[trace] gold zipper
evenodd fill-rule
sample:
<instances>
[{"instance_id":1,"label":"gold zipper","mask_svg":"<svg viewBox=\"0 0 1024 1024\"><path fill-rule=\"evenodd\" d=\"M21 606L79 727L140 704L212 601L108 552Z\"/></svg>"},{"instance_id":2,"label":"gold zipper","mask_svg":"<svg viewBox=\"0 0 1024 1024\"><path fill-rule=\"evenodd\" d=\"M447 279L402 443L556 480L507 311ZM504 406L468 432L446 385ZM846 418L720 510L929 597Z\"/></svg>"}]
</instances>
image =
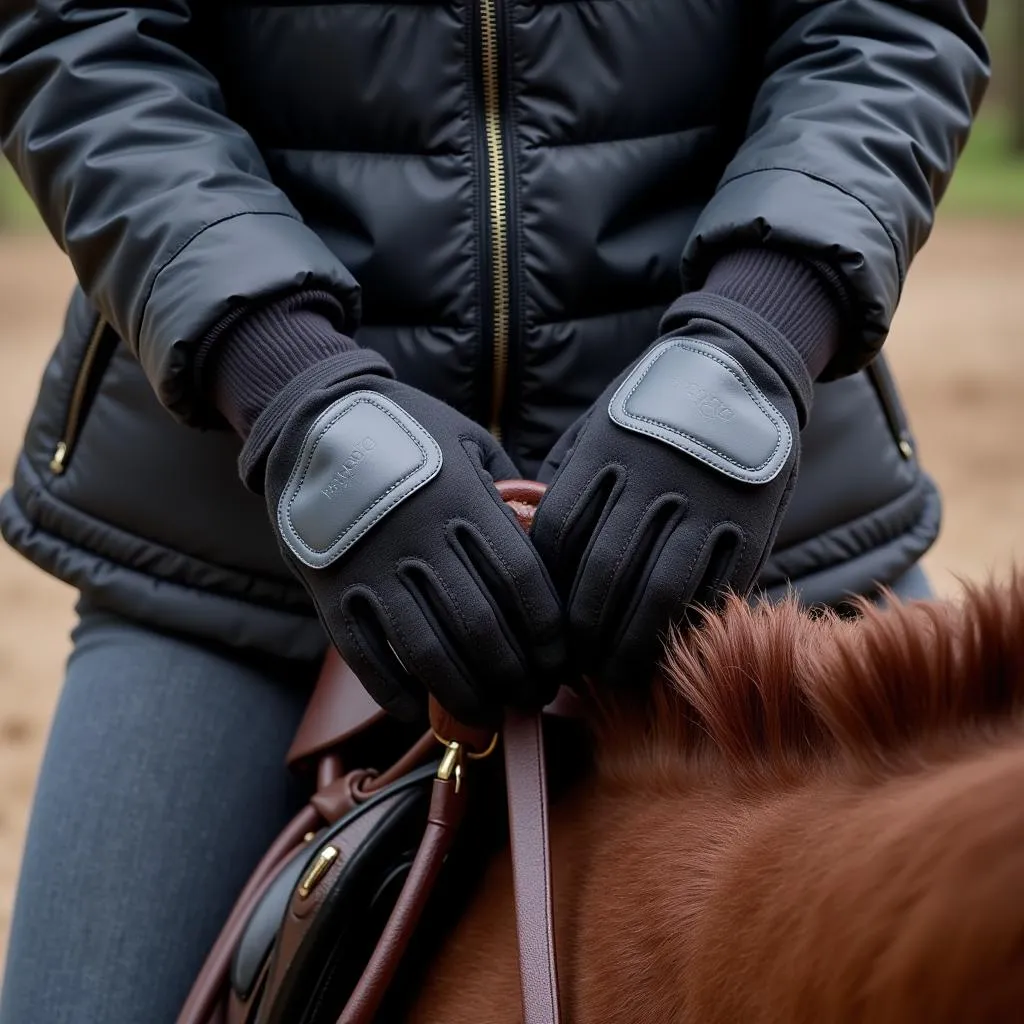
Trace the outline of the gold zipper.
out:
<instances>
[{"instance_id":1,"label":"gold zipper","mask_svg":"<svg viewBox=\"0 0 1024 1024\"><path fill-rule=\"evenodd\" d=\"M903 424L898 409L898 399L894 392L894 385L877 359L867 365L867 374L879 400L886 421L901 456L904 460L912 460L915 454L908 430Z\"/></svg>"},{"instance_id":2,"label":"gold zipper","mask_svg":"<svg viewBox=\"0 0 1024 1024\"><path fill-rule=\"evenodd\" d=\"M500 440L501 434L501 419L508 365L510 292L507 234L508 218L505 159L500 107L497 0L481 0L481 27L484 121L488 163L488 192L491 223L491 259L493 298L492 395L490 418L490 432Z\"/></svg>"},{"instance_id":3,"label":"gold zipper","mask_svg":"<svg viewBox=\"0 0 1024 1024\"><path fill-rule=\"evenodd\" d=\"M50 470L58 475L64 472L80 428L85 398L92 372L106 328L106 322L99 318L88 340L74 383L69 404L62 437L57 444L49 465Z\"/></svg>"}]
</instances>

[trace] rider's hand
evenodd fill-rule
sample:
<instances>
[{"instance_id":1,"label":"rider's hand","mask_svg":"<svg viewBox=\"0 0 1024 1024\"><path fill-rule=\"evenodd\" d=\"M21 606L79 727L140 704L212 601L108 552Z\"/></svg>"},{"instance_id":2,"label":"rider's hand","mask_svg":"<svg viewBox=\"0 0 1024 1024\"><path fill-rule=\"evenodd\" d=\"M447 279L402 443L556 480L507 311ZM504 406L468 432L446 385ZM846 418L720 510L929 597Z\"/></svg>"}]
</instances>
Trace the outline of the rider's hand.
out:
<instances>
[{"instance_id":1,"label":"rider's hand","mask_svg":"<svg viewBox=\"0 0 1024 1024\"><path fill-rule=\"evenodd\" d=\"M462 720L478 722L493 716L504 704L537 709L553 695L564 660L560 603L538 554L493 487L494 480L518 475L510 459L486 430L442 402L391 378L386 362L362 350L325 359L295 376L258 416L243 450L241 465L251 485L263 490L285 555L304 582L330 637L380 705L405 718L416 711L428 687L447 710Z\"/></svg>"},{"instance_id":2,"label":"rider's hand","mask_svg":"<svg viewBox=\"0 0 1024 1024\"><path fill-rule=\"evenodd\" d=\"M811 380L803 360L775 328L739 303L712 294L686 296L671 314L681 326L660 339L608 387L589 412L554 446L547 467L554 475L535 517L532 535L566 605L571 655L578 669L608 682L637 681L649 673L658 654L659 636L695 602L711 604L726 587L742 593L752 586L773 542L795 480L799 458L799 432L810 404Z\"/></svg>"}]
</instances>

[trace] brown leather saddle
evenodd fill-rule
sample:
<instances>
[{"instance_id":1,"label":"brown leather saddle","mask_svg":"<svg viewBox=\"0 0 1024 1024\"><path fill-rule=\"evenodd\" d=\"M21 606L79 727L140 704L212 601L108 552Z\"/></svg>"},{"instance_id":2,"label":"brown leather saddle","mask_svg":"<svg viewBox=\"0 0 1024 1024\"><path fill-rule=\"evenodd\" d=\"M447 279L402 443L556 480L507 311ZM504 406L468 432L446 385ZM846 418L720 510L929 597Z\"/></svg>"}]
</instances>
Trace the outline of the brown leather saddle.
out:
<instances>
[{"instance_id":1,"label":"brown leather saddle","mask_svg":"<svg viewBox=\"0 0 1024 1024\"><path fill-rule=\"evenodd\" d=\"M334 650L327 655L311 700L287 758L289 766L315 766L315 793L267 852L246 885L211 950L176 1024L367 1024L400 1016L399 1004L426 953L424 940L457 911L461 895L459 859L473 844L462 822L482 820L472 807L474 790L488 778L484 762L499 746L503 747L524 1024L556 1024L560 1021L552 917L545 754L542 717L507 713L500 735L462 727L431 701L431 729L422 735L402 736ZM499 482L498 490L527 530L544 487L531 481ZM556 715L573 715L573 695L564 690L549 711ZM352 764L379 763L383 748L385 768L347 768Z\"/></svg>"}]
</instances>

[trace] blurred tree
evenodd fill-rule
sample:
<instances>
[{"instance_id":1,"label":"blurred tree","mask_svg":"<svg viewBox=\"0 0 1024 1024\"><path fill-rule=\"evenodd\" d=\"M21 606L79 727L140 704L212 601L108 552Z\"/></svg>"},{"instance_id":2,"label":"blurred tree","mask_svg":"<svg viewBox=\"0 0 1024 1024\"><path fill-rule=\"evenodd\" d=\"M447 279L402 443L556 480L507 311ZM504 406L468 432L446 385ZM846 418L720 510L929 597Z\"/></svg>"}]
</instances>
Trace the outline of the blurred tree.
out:
<instances>
[{"instance_id":1,"label":"blurred tree","mask_svg":"<svg viewBox=\"0 0 1024 1024\"><path fill-rule=\"evenodd\" d=\"M0 155L0 233L7 231L29 231L38 230L41 226L41 221L35 208L8 163ZM1 5L5 0L0 0Z\"/></svg>"},{"instance_id":2,"label":"blurred tree","mask_svg":"<svg viewBox=\"0 0 1024 1024\"><path fill-rule=\"evenodd\" d=\"M1010 45L1004 59L1004 65L1008 73L1009 103L1011 114L1011 144L1015 152L1024 152L1024 0L1013 0L1012 23Z\"/></svg>"}]
</instances>

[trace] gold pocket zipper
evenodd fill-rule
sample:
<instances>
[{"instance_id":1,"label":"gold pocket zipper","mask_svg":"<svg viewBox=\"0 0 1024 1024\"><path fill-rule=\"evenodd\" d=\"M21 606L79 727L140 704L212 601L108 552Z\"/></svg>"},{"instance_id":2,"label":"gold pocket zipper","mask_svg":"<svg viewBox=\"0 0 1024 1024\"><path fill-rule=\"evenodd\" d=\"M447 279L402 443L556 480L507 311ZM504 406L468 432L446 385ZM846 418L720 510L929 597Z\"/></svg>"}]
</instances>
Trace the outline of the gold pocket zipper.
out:
<instances>
[{"instance_id":1,"label":"gold pocket zipper","mask_svg":"<svg viewBox=\"0 0 1024 1024\"><path fill-rule=\"evenodd\" d=\"M56 446L49 464L50 469L56 476L65 472L87 410L87 401L96 372L101 370L106 361L99 358L102 351L112 351L112 347L103 343L109 336L106 322L99 317L88 339L74 382L61 437Z\"/></svg>"},{"instance_id":2,"label":"gold pocket zipper","mask_svg":"<svg viewBox=\"0 0 1024 1024\"><path fill-rule=\"evenodd\" d=\"M908 427L904 422L894 384L888 368L879 356L866 367L868 377L877 395L888 425L901 456L908 461L914 458L915 453Z\"/></svg>"}]
</instances>

